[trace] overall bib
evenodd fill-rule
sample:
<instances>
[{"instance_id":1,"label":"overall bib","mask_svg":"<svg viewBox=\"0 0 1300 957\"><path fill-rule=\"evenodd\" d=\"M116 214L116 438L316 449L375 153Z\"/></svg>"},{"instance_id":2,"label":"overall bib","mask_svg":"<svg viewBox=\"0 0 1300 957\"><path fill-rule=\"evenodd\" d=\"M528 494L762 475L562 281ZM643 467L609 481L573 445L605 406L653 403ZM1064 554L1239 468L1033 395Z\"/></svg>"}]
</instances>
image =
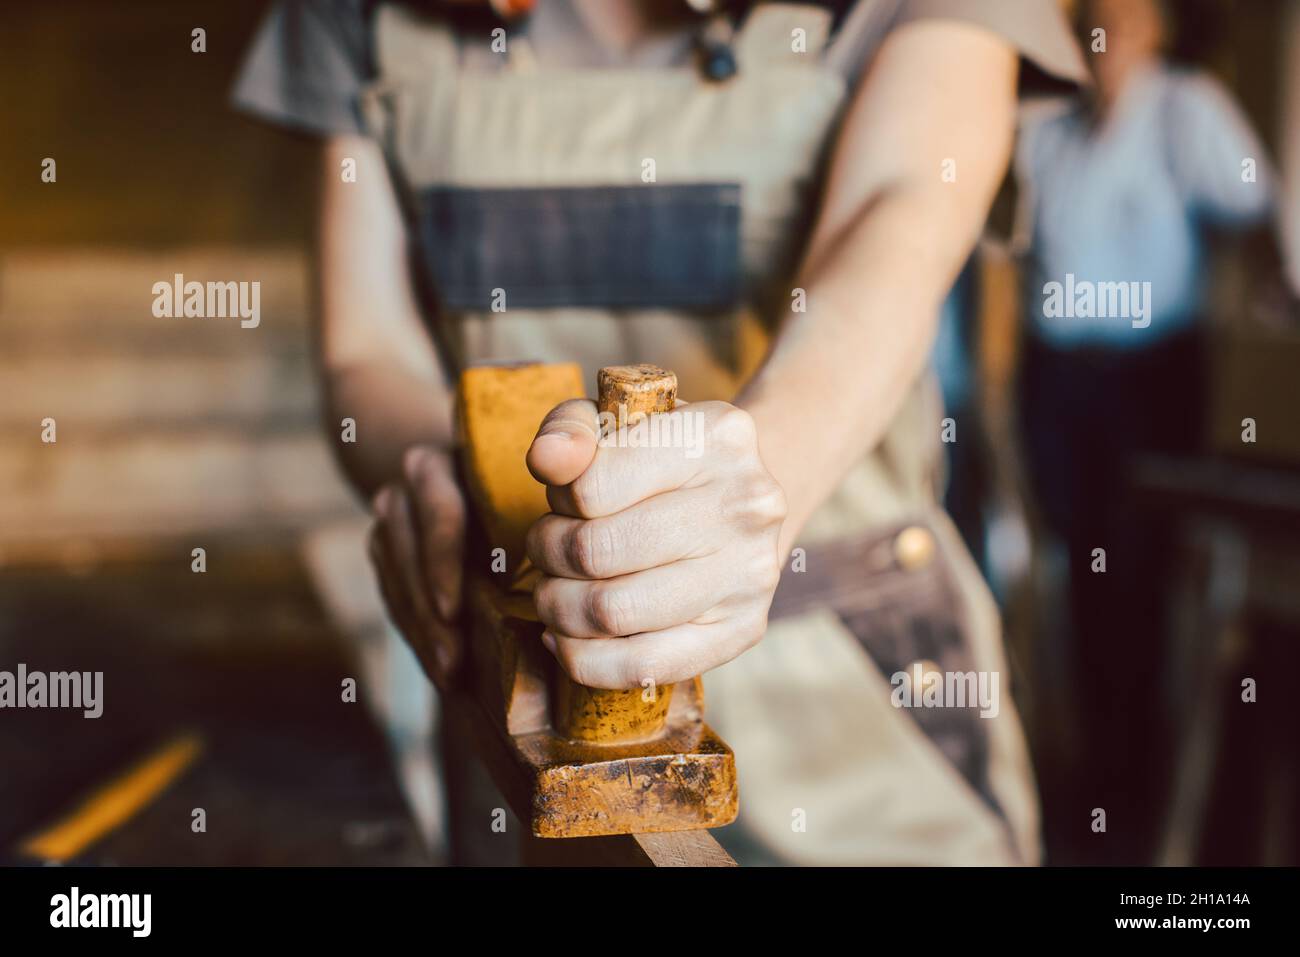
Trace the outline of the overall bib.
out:
<instances>
[{"instance_id":1,"label":"overall bib","mask_svg":"<svg viewBox=\"0 0 1300 957\"><path fill-rule=\"evenodd\" d=\"M676 371L683 398L731 400L764 354L771 318L791 307L793 275L815 212L824 160L846 101L845 81L822 63L832 15L814 4L759 3L733 35L736 75L713 83L692 66L662 69L542 69L522 37L510 36L505 54L490 52L490 36L461 37L437 15L388 4L374 14L378 79L361 98L367 129L383 145L410 215L423 273L436 301L431 332L452 371L480 361L580 362L590 384L601 366L647 361ZM942 413L934 382L922 376L878 447L857 466L808 524L797 546L807 570L785 572L762 643L706 677L709 721L735 750L742 798L738 824L715 834L741 859L813 864L1034 862L1038 859L1037 808L1020 725L1011 701L996 606L934 496ZM999 679L996 717L980 717L979 708L900 708L891 703L891 677L919 662L925 671L994 673Z\"/></svg>"}]
</instances>

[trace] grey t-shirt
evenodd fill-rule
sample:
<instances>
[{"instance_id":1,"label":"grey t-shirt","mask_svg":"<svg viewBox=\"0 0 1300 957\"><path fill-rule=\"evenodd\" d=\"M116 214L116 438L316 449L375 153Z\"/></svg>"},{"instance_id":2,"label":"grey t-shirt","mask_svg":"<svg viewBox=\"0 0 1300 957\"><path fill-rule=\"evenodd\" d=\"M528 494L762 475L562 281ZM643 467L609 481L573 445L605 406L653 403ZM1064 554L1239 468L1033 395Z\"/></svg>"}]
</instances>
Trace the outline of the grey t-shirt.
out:
<instances>
[{"instance_id":1,"label":"grey t-shirt","mask_svg":"<svg viewBox=\"0 0 1300 957\"><path fill-rule=\"evenodd\" d=\"M277 0L258 32L236 82L232 98L238 108L273 122L322 135L363 133L356 105L359 93L375 76L370 31L375 0ZM951 19L975 24L1005 37L1022 56L1022 93L1070 87L1087 79L1082 58L1055 0L856 0L843 15L825 54L828 64L854 83L890 31L908 22L928 18ZM664 67L682 64L691 54L690 28L655 35L626 55L616 54L593 37L571 0L538 0L536 10L512 29L523 29L541 63L583 68Z\"/></svg>"}]
</instances>

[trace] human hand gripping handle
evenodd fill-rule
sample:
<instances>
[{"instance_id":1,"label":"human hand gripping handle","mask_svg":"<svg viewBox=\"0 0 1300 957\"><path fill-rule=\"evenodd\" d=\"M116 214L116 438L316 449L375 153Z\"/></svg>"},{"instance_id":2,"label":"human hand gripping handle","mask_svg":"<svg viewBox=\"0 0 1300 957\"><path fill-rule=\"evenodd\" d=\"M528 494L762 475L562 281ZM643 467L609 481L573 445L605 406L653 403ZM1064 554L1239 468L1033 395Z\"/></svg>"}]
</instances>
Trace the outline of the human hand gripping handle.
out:
<instances>
[{"instance_id":1,"label":"human hand gripping handle","mask_svg":"<svg viewBox=\"0 0 1300 957\"><path fill-rule=\"evenodd\" d=\"M456 624L461 599L466 508L456 480L455 469L447 453L432 446L414 446L404 453L400 477L384 485L372 499L373 522L369 536L369 553L388 614L421 662L426 674L441 690L448 688L463 652Z\"/></svg>"},{"instance_id":2,"label":"human hand gripping handle","mask_svg":"<svg viewBox=\"0 0 1300 957\"><path fill-rule=\"evenodd\" d=\"M546 487L551 512L532 525L527 538L528 557L543 574L533 595L539 616L548 627L543 639L572 681L560 683L555 719L559 733L580 740L619 744L655 737L662 729L674 684L730 660L761 639L780 570L778 536L785 513L784 493L760 461L754 423L746 412L722 401L677 405L675 375L653 366L619 366L600 370L598 406L584 399L560 404L546 417L527 455L529 469ZM601 442L601 411L616 428ZM662 416L653 431L638 422L647 415Z\"/></svg>"}]
</instances>

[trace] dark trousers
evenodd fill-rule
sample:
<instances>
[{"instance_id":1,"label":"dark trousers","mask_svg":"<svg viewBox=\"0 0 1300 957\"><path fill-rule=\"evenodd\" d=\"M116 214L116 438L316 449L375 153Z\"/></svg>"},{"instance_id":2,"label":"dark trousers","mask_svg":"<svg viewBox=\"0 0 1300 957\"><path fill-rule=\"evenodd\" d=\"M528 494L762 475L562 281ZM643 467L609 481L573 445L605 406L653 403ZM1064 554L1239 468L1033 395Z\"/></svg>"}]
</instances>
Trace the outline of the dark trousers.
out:
<instances>
[{"instance_id":1,"label":"dark trousers","mask_svg":"<svg viewBox=\"0 0 1300 957\"><path fill-rule=\"evenodd\" d=\"M1170 578L1174 544L1168 521L1134 501L1131 468L1143 452L1191 453L1199 446L1207 390L1202 338L1187 332L1138 351L1057 349L1031 337L1027 342L1021 376L1020 415L1030 479L1043 521L1064 544L1068 554L1070 635L1044 636L1044 640L1068 641L1065 658L1070 666L1081 750L1067 792L1080 807L1067 810L1085 828L1093 807L1107 809L1107 838L1089 843L1098 860L1140 862L1149 855L1157 838L1172 743L1161 706L1167 642L1166 585ZM1093 571L1095 548L1105 549L1105 573Z\"/></svg>"}]
</instances>

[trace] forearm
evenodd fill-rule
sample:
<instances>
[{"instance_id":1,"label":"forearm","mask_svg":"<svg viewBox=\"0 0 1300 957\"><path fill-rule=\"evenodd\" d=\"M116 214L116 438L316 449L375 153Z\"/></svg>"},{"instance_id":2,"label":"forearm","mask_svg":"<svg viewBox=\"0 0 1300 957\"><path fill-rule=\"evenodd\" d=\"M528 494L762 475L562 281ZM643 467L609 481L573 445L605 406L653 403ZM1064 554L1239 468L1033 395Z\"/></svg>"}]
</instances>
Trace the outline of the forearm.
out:
<instances>
[{"instance_id":1,"label":"forearm","mask_svg":"<svg viewBox=\"0 0 1300 957\"><path fill-rule=\"evenodd\" d=\"M411 446L426 445L449 449L453 441L452 399L427 332L411 279L412 266L406 229L377 143L362 137L333 137L323 145L315 274L317 290L317 359L323 373L326 408L325 431L348 478L360 494L370 498L383 484L400 476L403 455ZM341 163L353 159L362 173L354 182L342 182L338 172ZM351 435L344 420L354 423Z\"/></svg>"},{"instance_id":2,"label":"forearm","mask_svg":"<svg viewBox=\"0 0 1300 957\"><path fill-rule=\"evenodd\" d=\"M966 237L943 237L942 207L923 191L900 189L882 195L825 261L799 280L808 300L807 312L788 315L767 361L736 402L755 416L764 463L786 491L788 514L781 540L782 555L787 553L806 521L855 463L877 445L928 357L941 298L957 274L969 243Z\"/></svg>"},{"instance_id":3,"label":"forearm","mask_svg":"<svg viewBox=\"0 0 1300 957\"><path fill-rule=\"evenodd\" d=\"M326 404L329 416L325 426L346 476L359 493L367 498L400 474L403 454L414 445L428 445L450 451L454 442L453 401L449 390L442 384L414 374L399 363L375 359L329 371L326 376ZM339 441L345 417L355 421L355 441Z\"/></svg>"},{"instance_id":4,"label":"forearm","mask_svg":"<svg viewBox=\"0 0 1300 957\"><path fill-rule=\"evenodd\" d=\"M809 518L855 464L879 443L928 357L940 304L977 239L1009 159L1014 129L1016 55L1001 38L967 24L934 20L911 23L889 35L849 109L833 158L825 197L796 286L806 290L807 312L786 314L768 359L736 401L754 417L764 464L785 490L788 514L780 538L781 555L787 554Z\"/></svg>"}]
</instances>

